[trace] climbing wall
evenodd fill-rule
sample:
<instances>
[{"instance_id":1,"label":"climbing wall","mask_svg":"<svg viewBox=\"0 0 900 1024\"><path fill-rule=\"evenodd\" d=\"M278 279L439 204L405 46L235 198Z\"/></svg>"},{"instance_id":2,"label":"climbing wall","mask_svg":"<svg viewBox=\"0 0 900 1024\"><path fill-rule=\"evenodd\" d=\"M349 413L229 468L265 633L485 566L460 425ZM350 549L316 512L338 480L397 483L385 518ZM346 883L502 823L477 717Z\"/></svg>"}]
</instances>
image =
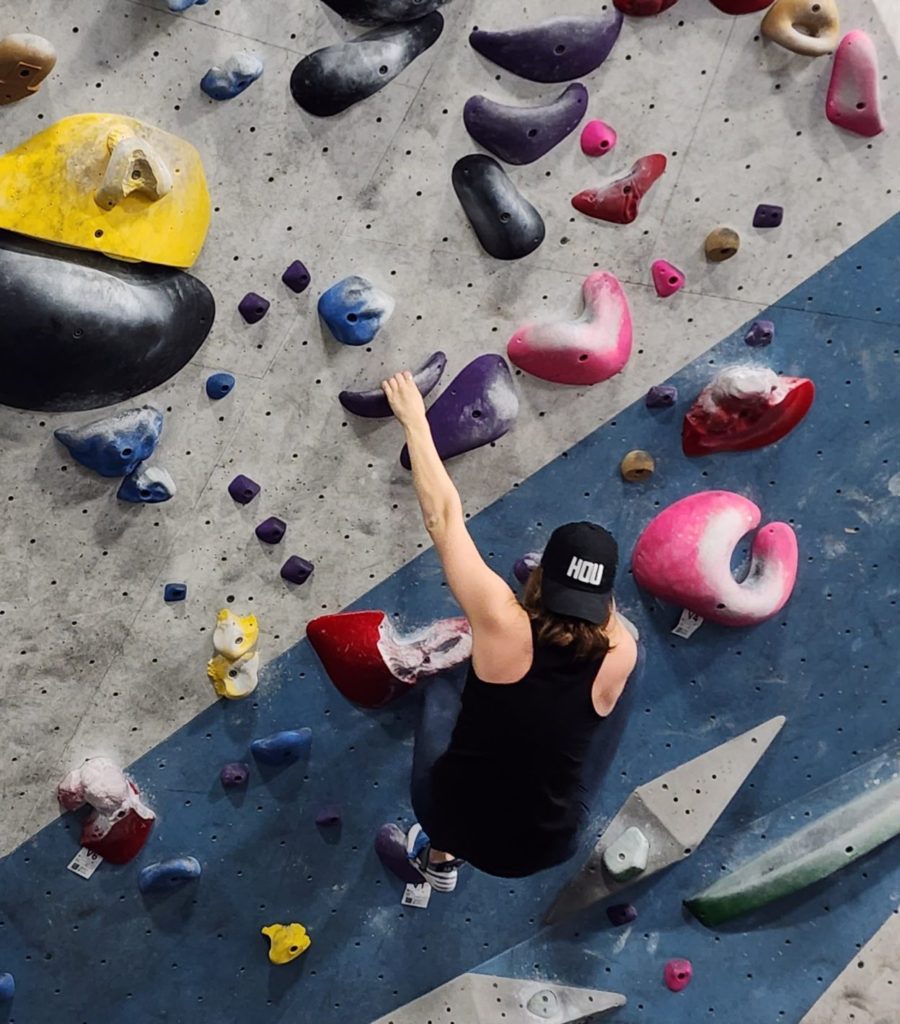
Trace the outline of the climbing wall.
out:
<instances>
[{"instance_id":1,"label":"climbing wall","mask_svg":"<svg viewBox=\"0 0 900 1024\"><path fill-rule=\"evenodd\" d=\"M2 30L41 32L58 46L58 66L33 98L3 109L4 150L70 113L114 110L161 126L199 147L213 200L212 230L192 272L214 292L218 310L210 338L180 374L148 396L167 416L160 453L180 490L162 507L121 507L109 485L78 467L52 439L52 430L93 416L0 411L0 478L6 488L2 613L4 728L0 963L18 982L8 1021L220 1020L223 1012L264 1020L369 1021L469 969L622 991L630 1001L610 1019L637 1022L645 1013L724 1016L739 998L750 1021L799 1020L893 908L900 876L895 843L792 901L713 934L682 914L681 901L712 882L727 838L875 756L896 738L898 718L891 641L898 550L892 395L900 328L893 287L897 269L897 147L891 132L871 141L840 133L822 117L828 66L762 43L756 17L726 18L704 0L686 0L657 19L628 20L607 63L587 79L590 113L618 126L619 142L606 167L582 157L574 136L536 163L510 172L547 221L546 242L523 262L499 263L483 255L448 185L452 161L475 149L460 120L463 101L476 90L504 102L535 103L557 94L488 65L465 44L472 26L503 27L556 12L552 5L449 3L443 37L385 90L332 121L310 118L294 104L286 83L301 55L354 32L320 5L211 3L174 16L161 4L26 1ZM643 632L644 661L619 755L595 806L595 834L635 786L774 714L786 714L787 727L698 854L631 895L641 916L627 931L611 931L601 910L543 931L538 922L573 866L511 884L471 874L452 898L409 910L370 850L373 832L385 819L405 820L415 696L375 715L351 708L333 691L301 635L309 617L350 604L384 608L410 628L455 610L425 548L395 426L352 420L335 395L444 347L453 374L478 353L499 350L524 320L577 314L580 282L594 268L611 269L625 284L636 325L635 352L624 374L592 389L565 389L516 375L522 410L513 433L452 465L481 548L501 572L566 517L604 520L628 550L655 510L692 491L720 486L752 496L767 518L794 523L802 553L797 587L785 613L750 631L706 625L687 642L668 635L678 613L622 582L621 603ZM760 359L782 373L813 377L819 394L807 421L780 445L755 453L687 461L680 453L679 417L716 368L746 356L744 326L767 308L778 334ZM68 769L99 753L129 764L160 819L139 863L79 879L64 868L77 849L77 821L57 818L54 785ZM260 616L265 670L253 699L216 705L204 673L216 611L223 605ZM371 347L342 349L322 332L313 310L317 293L348 273L363 273L396 299L396 312ZM569 197L659 150L670 164L629 226L591 223L570 210ZM310 761L279 771L254 769L248 791L228 796L217 781L222 762L244 758L252 738L295 725L313 728ZM266 71L241 97L218 105L198 90L202 73L240 48L260 55ZM138 894L137 867L175 853L196 856L204 867L199 884L163 898ZM878 45L886 114L897 111L897 59L877 4L843 2L844 26L865 28ZM314 944L293 966L270 966L261 926L302 920ZM720 222L742 231L740 255L719 267L704 262L702 238ZM617 460L632 447L653 451L659 470L649 485L624 486ZM648 263L660 256L684 269L688 287L663 303L651 288ZM689 955L696 979L676 998L661 985L662 962ZM683 398L676 410L650 413L637 398L673 375ZM293 552L315 561L315 576L299 589L282 583L277 568ZM298 297L280 283L282 270L298 257L312 270L313 287ZM260 545L252 527L274 513L289 525L279 550ZM749 228L756 204L783 203L784 226L768 233ZM263 485L251 506L235 506L225 486L240 471ZM265 319L247 326L236 305L252 289L272 302ZM220 369L236 375L234 393L213 404L202 384ZM344 806L339 831L313 824L324 803ZM162 603L167 581L188 583L185 604Z\"/></svg>"}]
</instances>

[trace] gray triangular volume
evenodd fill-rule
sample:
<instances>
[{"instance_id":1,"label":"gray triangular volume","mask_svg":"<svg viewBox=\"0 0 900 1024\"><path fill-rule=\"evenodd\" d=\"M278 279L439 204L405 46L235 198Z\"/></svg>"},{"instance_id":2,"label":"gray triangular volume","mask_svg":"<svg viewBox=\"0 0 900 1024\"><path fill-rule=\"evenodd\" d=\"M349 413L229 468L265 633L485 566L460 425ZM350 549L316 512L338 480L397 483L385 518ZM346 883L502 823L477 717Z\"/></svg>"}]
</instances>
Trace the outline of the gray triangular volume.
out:
<instances>
[{"instance_id":1,"label":"gray triangular volume","mask_svg":"<svg viewBox=\"0 0 900 1024\"><path fill-rule=\"evenodd\" d=\"M427 1021L455 1021L466 1024L535 1024L539 1021L547 1021L553 1024L575 1024L591 1020L608 1011L625 1005L627 999L621 994L599 990L566 986L543 981L525 980L482 974L466 973L376 1020L371 1024L423 1024Z\"/></svg>"},{"instance_id":2,"label":"gray triangular volume","mask_svg":"<svg viewBox=\"0 0 900 1024\"><path fill-rule=\"evenodd\" d=\"M785 716L777 716L636 788L604 831L587 861L562 889L545 917L545 923L552 923L593 904L638 879L647 877L690 855L709 832L785 723ZM603 851L629 827L639 828L650 842L650 852L646 869L635 878L617 881L611 877L603 865Z\"/></svg>"}]
</instances>

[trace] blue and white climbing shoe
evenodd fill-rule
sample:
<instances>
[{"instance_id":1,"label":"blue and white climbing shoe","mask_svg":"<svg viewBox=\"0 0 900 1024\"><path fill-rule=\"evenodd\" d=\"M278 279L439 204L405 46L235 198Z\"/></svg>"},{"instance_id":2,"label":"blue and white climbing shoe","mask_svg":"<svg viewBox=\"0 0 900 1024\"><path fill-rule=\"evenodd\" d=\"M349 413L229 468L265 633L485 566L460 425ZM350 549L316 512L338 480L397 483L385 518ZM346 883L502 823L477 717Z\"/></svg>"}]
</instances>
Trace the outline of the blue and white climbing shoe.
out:
<instances>
[{"instance_id":1,"label":"blue and white climbing shoe","mask_svg":"<svg viewBox=\"0 0 900 1024\"><path fill-rule=\"evenodd\" d=\"M409 830L406 837L407 857L412 865L431 886L434 891L449 893L455 889L458 881L458 868L464 861L455 859L441 863L430 863L431 841L420 824L416 823Z\"/></svg>"}]
</instances>

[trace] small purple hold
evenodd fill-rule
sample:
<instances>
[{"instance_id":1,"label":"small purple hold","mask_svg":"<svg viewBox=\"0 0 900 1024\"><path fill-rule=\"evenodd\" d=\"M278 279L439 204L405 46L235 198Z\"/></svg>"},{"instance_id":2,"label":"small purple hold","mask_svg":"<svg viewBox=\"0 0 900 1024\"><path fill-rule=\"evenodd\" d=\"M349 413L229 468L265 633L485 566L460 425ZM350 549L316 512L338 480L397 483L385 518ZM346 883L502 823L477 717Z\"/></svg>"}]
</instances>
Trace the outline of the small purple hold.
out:
<instances>
[{"instance_id":1,"label":"small purple hold","mask_svg":"<svg viewBox=\"0 0 900 1024\"><path fill-rule=\"evenodd\" d=\"M187 595L187 586L183 583L166 583L164 589L164 601L168 603L184 601Z\"/></svg>"},{"instance_id":2,"label":"small purple hold","mask_svg":"<svg viewBox=\"0 0 900 1024\"><path fill-rule=\"evenodd\" d=\"M282 566L280 572L281 577L290 582L297 584L303 584L310 577L314 570L314 564L296 555L291 555Z\"/></svg>"},{"instance_id":3,"label":"small purple hold","mask_svg":"<svg viewBox=\"0 0 900 1024\"><path fill-rule=\"evenodd\" d=\"M648 408L668 408L673 406L677 400L678 396L677 387L666 385L659 386L652 386L648 391L645 398L645 403Z\"/></svg>"},{"instance_id":4,"label":"small purple hold","mask_svg":"<svg viewBox=\"0 0 900 1024\"><path fill-rule=\"evenodd\" d=\"M334 805L329 805L324 807L316 814L315 823L320 826L327 827L335 826L341 823L342 817L340 808Z\"/></svg>"},{"instance_id":5,"label":"small purple hold","mask_svg":"<svg viewBox=\"0 0 900 1024\"><path fill-rule=\"evenodd\" d=\"M757 228L774 228L782 225L783 215L783 207L777 205L759 204L755 211L753 219L753 226Z\"/></svg>"},{"instance_id":6,"label":"small purple hold","mask_svg":"<svg viewBox=\"0 0 900 1024\"><path fill-rule=\"evenodd\" d=\"M236 788L246 784L249 777L249 767L247 763L241 762L229 762L223 766L220 772L220 779L224 788Z\"/></svg>"},{"instance_id":7,"label":"small purple hold","mask_svg":"<svg viewBox=\"0 0 900 1024\"><path fill-rule=\"evenodd\" d=\"M410 862L406 852L405 833L394 823L389 823L382 826L376 834L374 842L375 851L385 868L393 873L404 883L421 884L423 878Z\"/></svg>"},{"instance_id":8,"label":"small purple hold","mask_svg":"<svg viewBox=\"0 0 900 1024\"><path fill-rule=\"evenodd\" d=\"M744 340L747 345L753 347L762 347L770 345L775 335L775 326L773 322L768 320L759 320L753 322L751 326L744 336Z\"/></svg>"},{"instance_id":9,"label":"small purple hold","mask_svg":"<svg viewBox=\"0 0 900 1024\"><path fill-rule=\"evenodd\" d=\"M274 545L280 542L284 537L286 530L286 523L281 518L271 516L256 526L255 530L256 536L265 543Z\"/></svg>"},{"instance_id":10,"label":"small purple hold","mask_svg":"<svg viewBox=\"0 0 900 1024\"><path fill-rule=\"evenodd\" d=\"M248 292L239 303L238 310L245 321L249 324L254 324L261 320L266 314L270 306L270 304L268 300L254 292Z\"/></svg>"},{"instance_id":11,"label":"small purple hold","mask_svg":"<svg viewBox=\"0 0 900 1024\"><path fill-rule=\"evenodd\" d=\"M618 927L632 922L636 920L638 915L635 907L630 904L616 904L606 908L607 917L612 925Z\"/></svg>"},{"instance_id":12,"label":"small purple hold","mask_svg":"<svg viewBox=\"0 0 900 1024\"><path fill-rule=\"evenodd\" d=\"M234 500L241 504L246 504L253 500L260 491L260 486L250 478L242 474L238 474L230 483L228 486L229 493Z\"/></svg>"},{"instance_id":13,"label":"small purple hold","mask_svg":"<svg viewBox=\"0 0 900 1024\"><path fill-rule=\"evenodd\" d=\"M525 584L533 571L536 568L540 565L542 556L540 552L529 552L515 562L513 570L515 576L519 583Z\"/></svg>"},{"instance_id":14,"label":"small purple hold","mask_svg":"<svg viewBox=\"0 0 900 1024\"><path fill-rule=\"evenodd\" d=\"M293 291L298 294L302 293L309 285L311 281L311 277L310 273L303 263L299 260L294 260L286 269L282 275L281 279L284 284Z\"/></svg>"}]
</instances>

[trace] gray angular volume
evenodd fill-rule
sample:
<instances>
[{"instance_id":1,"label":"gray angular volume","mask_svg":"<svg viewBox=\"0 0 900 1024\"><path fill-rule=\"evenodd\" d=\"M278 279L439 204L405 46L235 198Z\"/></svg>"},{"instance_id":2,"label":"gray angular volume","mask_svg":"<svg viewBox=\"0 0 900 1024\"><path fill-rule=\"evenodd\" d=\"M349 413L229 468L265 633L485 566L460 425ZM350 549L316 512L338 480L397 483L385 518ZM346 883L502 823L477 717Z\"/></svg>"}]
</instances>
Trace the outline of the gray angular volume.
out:
<instances>
[{"instance_id":1,"label":"gray angular volume","mask_svg":"<svg viewBox=\"0 0 900 1024\"><path fill-rule=\"evenodd\" d=\"M303 58L295 67L291 77L290 88L294 99L307 113L324 117L335 115L382 89L437 40L443 30L443 18L436 10L415 21L375 29L356 38L317 50Z\"/></svg>"},{"instance_id":2,"label":"gray angular volume","mask_svg":"<svg viewBox=\"0 0 900 1024\"><path fill-rule=\"evenodd\" d=\"M450 0L324 0L325 4L347 21L361 25L382 25L419 19L447 3Z\"/></svg>"}]
</instances>

